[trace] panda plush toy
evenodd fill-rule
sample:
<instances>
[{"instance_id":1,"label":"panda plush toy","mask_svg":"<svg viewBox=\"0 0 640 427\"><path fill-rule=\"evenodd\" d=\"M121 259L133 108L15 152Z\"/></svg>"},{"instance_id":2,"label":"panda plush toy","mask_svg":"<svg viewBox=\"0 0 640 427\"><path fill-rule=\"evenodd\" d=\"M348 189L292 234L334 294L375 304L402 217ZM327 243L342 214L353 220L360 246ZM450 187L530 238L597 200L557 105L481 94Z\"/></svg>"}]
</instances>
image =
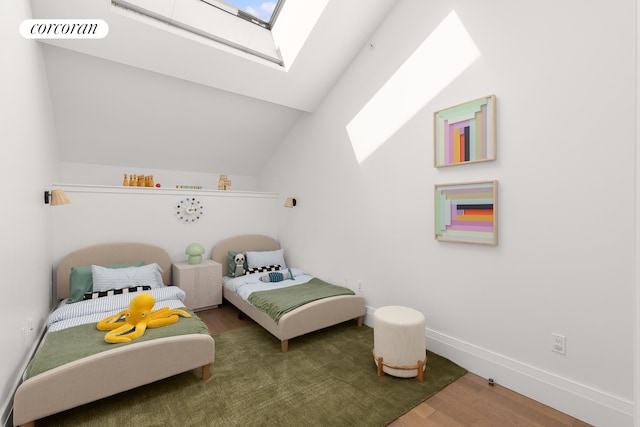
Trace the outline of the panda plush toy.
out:
<instances>
[{"instance_id":1,"label":"panda plush toy","mask_svg":"<svg viewBox=\"0 0 640 427\"><path fill-rule=\"evenodd\" d=\"M244 264L245 260L245 256L243 253L239 253L235 255L234 260L235 264L234 277L239 277L244 275L245 273Z\"/></svg>"}]
</instances>

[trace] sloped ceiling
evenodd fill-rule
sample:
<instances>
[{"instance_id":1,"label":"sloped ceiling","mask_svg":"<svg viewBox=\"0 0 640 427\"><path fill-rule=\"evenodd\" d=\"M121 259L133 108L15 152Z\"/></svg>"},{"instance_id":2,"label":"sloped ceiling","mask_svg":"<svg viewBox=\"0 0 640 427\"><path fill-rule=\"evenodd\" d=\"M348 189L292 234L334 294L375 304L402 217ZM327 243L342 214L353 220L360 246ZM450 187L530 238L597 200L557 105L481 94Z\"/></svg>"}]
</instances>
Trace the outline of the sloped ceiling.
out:
<instances>
[{"instance_id":1,"label":"sloped ceiling","mask_svg":"<svg viewBox=\"0 0 640 427\"><path fill-rule=\"evenodd\" d=\"M72 162L132 167L246 175L257 175L270 155L300 117L313 112L394 5L397 0L330 0L306 41L293 66L287 69L248 58L196 36L185 37L163 29L163 25L150 25L115 14L109 0L31 0L34 18L101 18L109 23L109 35L103 40L49 40L42 43L63 162Z\"/></svg>"}]
</instances>

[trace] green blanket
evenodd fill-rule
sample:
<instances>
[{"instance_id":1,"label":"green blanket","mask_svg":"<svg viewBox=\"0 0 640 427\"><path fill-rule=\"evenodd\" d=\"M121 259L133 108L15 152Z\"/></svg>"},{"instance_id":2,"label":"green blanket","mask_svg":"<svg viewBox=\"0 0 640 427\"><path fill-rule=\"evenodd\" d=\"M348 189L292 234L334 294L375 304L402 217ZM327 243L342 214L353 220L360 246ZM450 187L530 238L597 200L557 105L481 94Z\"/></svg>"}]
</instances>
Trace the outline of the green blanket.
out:
<instances>
[{"instance_id":1,"label":"green blanket","mask_svg":"<svg viewBox=\"0 0 640 427\"><path fill-rule=\"evenodd\" d=\"M190 310L186 309L193 316L189 318L180 317L178 322L158 328L148 328L142 336L126 343L108 343L104 341L104 337L107 332L98 330L95 323L86 324L72 327L58 331L49 332L46 336L43 344L29 364L26 371L26 379L46 371L76 360L105 351L120 347L154 339L172 336L198 333L209 334L206 324Z\"/></svg>"},{"instance_id":2,"label":"green blanket","mask_svg":"<svg viewBox=\"0 0 640 427\"><path fill-rule=\"evenodd\" d=\"M265 312L278 323L282 315L296 308L313 301L334 296L345 295L354 295L353 291L347 288L327 283L317 278L313 278L307 283L284 288L262 291L257 291L250 294L248 301L256 307Z\"/></svg>"}]
</instances>

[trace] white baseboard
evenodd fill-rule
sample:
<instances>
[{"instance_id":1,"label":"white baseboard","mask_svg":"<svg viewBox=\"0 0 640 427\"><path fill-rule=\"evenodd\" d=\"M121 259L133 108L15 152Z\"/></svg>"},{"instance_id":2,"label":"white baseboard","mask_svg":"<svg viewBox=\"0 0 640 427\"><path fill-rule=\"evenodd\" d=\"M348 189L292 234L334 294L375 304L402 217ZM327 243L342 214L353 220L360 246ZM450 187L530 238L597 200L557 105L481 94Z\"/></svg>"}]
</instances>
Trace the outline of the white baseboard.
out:
<instances>
[{"instance_id":1,"label":"white baseboard","mask_svg":"<svg viewBox=\"0 0 640 427\"><path fill-rule=\"evenodd\" d=\"M13 390L12 394L2 403L1 412L1 425L4 427L12 427L11 416L13 408L13 394L23 380L20 375L15 381L10 390ZM29 360L27 360L21 368L20 372L24 372L27 366Z\"/></svg>"},{"instance_id":2,"label":"white baseboard","mask_svg":"<svg viewBox=\"0 0 640 427\"><path fill-rule=\"evenodd\" d=\"M427 349L447 358L473 373L485 378L492 378L496 383L585 422L598 427L633 427L636 408L634 403L546 371L474 345L431 329L426 328L426 337ZM365 325L372 327L375 308L366 306Z\"/></svg>"},{"instance_id":3,"label":"white baseboard","mask_svg":"<svg viewBox=\"0 0 640 427\"><path fill-rule=\"evenodd\" d=\"M458 339L427 328L426 333L427 349L447 358L468 370L484 378L493 378L496 383L597 427L632 427L634 423L634 403L589 387L474 345ZM3 402L2 413L2 425L8 427L9 416L12 409L12 398L7 402ZM367 306L364 322L367 326L373 327L373 314L376 310Z\"/></svg>"},{"instance_id":4,"label":"white baseboard","mask_svg":"<svg viewBox=\"0 0 640 427\"><path fill-rule=\"evenodd\" d=\"M33 356L40 345L44 336L45 330L44 326L36 333L38 334L37 339L33 342L29 351L27 359L23 363L19 370L20 374L16 377L13 385L11 389L14 393L22 382L22 374L26 369ZM0 422L3 427L13 427L12 419L11 417L13 409L13 393L2 403L0 415L1 417Z\"/></svg>"},{"instance_id":5,"label":"white baseboard","mask_svg":"<svg viewBox=\"0 0 640 427\"><path fill-rule=\"evenodd\" d=\"M1 425L4 427L12 427L12 423L10 423L10 417L12 409L13 403L13 398L11 397L5 402L3 402L2 411L2 416Z\"/></svg>"},{"instance_id":6,"label":"white baseboard","mask_svg":"<svg viewBox=\"0 0 640 427\"><path fill-rule=\"evenodd\" d=\"M632 427L634 423L634 403L515 360L427 328L426 333L427 349L447 358L468 370L484 378L493 378L496 383L597 427Z\"/></svg>"}]
</instances>

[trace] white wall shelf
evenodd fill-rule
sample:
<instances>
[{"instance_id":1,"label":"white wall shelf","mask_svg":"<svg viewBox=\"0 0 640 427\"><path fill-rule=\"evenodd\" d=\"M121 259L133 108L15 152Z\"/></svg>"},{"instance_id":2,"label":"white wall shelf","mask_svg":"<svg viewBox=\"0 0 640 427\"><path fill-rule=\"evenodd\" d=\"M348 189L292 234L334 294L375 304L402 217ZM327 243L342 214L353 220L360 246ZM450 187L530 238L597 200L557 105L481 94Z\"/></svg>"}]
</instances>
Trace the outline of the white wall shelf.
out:
<instances>
[{"instance_id":1,"label":"white wall shelf","mask_svg":"<svg viewBox=\"0 0 640 427\"><path fill-rule=\"evenodd\" d=\"M190 189L143 187L113 186L86 184L70 184L54 183L51 187L60 188L69 193L105 193L128 194L155 195L178 195L182 196L189 195L202 195L218 197L234 197L257 198L276 198L278 194L267 192L239 191L228 191L209 189Z\"/></svg>"}]
</instances>

